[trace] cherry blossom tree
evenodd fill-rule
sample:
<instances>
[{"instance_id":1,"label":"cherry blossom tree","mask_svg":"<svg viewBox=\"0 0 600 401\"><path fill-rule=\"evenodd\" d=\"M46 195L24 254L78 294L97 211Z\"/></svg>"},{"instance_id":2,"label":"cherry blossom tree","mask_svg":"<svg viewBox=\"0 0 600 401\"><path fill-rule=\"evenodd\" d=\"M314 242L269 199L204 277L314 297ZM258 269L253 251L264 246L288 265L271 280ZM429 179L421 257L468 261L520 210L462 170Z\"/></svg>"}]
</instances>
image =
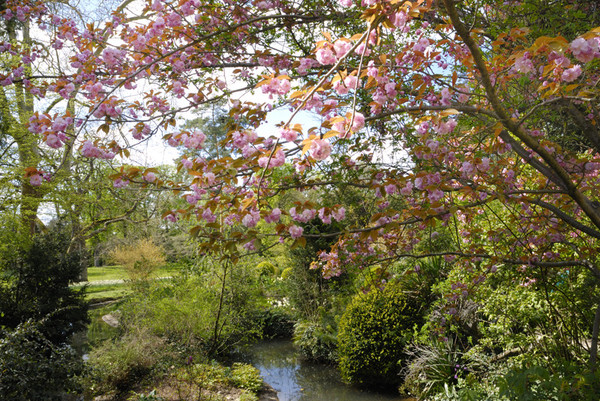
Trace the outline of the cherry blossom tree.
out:
<instances>
[{"instance_id":1,"label":"cherry blossom tree","mask_svg":"<svg viewBox=\"0 0 600 401\"><path fill-rule=\"evenodd\" d=\"M296 247L307 237L301 225L318 217L324 224L345 219L346 205L329 203L327 196L298 202L288 210L280 210L270 200L284 191L354 187L374 197L379 212L367 217L369 221L334 234L340 239L313 264L327 277L337 276L345 269L437 255L462 267L464 272L450 299L466 298L499 269L514 269L533 279L537 271L591 275L600 284L598 244L600 237L600 135L598 131L598 76L600 32L595 5L566 0L560 3L565 17L532 14L548 23L540 28L534 19L520 18L545 2L424 0L256 1L124 1L105 23L82 26L53 14L43 2L8 2L2 15L7 25L21 26L22 37L14 36L2 44L3 54L19 59L1 76L4 88L14 88L32 103L59 96L80 103L80 113L32 113L22 124L30 141L43 141L48 148L74 147L84 157L110 160L127 156L131 146L152 136L162 136L167 145L189 149L178 167L189 177L184 182L170 182L143 168L123 169L113 176L114 186L170 187L187 200L188 207L165 212L165 220L188 218L199 222L192 230L203 252L217 252L234 262L243 251L259 249L263 237L274 236ZM222 145L227 156L211 159L195 156L207 140L204 132L179 128L177 117L202 105L227 98L233 122ZM53 76L35 77L31 64L45 56L43 47L23 45L28 24L51 33L50 47L71 49L70 68ZM21 159L23 191L42 191L49 185L36 159ZM276 105L289 108L293 115L269 136L258 136L256 129ZM438 252L423 251L424 232L450 235L454 245ZM321 126L309 128L296 118L300 111L309 111L321 117ZM596 365L600 306L593 324L590 363ZM269 100L263 102L243 100L239 95L249 89ZM288 162L295 170L283 178L275 172ZM272 229L268 234L256 228L261 219ZM580 12L593 16L580 22Z\"/></svg>"}]
</instances>

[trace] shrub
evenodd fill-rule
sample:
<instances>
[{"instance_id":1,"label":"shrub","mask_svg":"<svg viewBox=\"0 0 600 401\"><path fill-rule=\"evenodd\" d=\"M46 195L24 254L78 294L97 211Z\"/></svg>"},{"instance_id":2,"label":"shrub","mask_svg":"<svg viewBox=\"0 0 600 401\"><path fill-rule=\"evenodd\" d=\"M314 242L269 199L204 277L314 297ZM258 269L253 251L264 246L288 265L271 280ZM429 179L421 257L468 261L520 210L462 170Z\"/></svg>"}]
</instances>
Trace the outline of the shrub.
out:
<instances>
[{"instance_id":1,"label":"shrub","mask_svg":"<svg viewBox=\"0 0 600 401\"><path fill-rule=\"evenodd\" d=\"M262 276L271 277L277 276L279 272L276 266L271 263L267 261L264 261L259 263L256 267L257 274L262 277Z\"/></svg>"},{"instance_id":2,"label":"shrub","mask_svg":"<svg viewBox=\"0 0 600 401\"><path fill-rule=\"evenodd\" d=\"M581 367L573 364L565 364L556 370L536 364L524 363L523 366L516 366L509 370L504 377L499 378L500 395L511 400L557 400L564 401L579 400L584 401L600 399L600 371L593 372L587 371L582 371Z\"/></svg>"},{"instance_id":3,"label":"shrub","mask_svg":"<svg viewBox=\"0 0 600 401\"><path fill-rule=\"evenodd\" d=\"M163 340L144 329L131 331L115 341L107 341L101 346L91 351L89 358L89 364L91 368L91 381L90 386L93 391L111 391L115 389L121 392L128 390L135 384L150 374L160 359L168 357L167 347Z\"/></svg>"},{"instance_id":4,"label":"shrub","mask_svg":"<svg viewBox=\"0 0 600 401\"><path fill-rule=\"evenodd\" d=\"M286 280L291 277L293 273L293 269L290 267L288 267L283 270L281 274L281 278L284 280Z\"/></svg>"},{"instance_id":5,"label":"shrub","mask_svg":"<svg viewBox=\"0 0 600 401\"><path fill-rule=\"evenodd\" d=\"M0 259L0 310L0 325L15 329L20 324L30 319L39 321L37 328L44 336L55 344L60 345L69 341L72 334L84 329L87 322L87 304L84 299L84 290L75 290L68 286L77 280L86 258L83 252L69 251L70 237L65 227L58 225L47 233L36 236L29 247L13 244L6 250L7 255Z\"/></svg>"},{"instance_id":6,"label":"shrub","mask_svg":"<svg viewBox=\"0 0 600 401\"><path fill-rule=\"evenodd\" d=\"M396 285L388 284L383 291L375 289L355 296L340 320L338 342L339 364L342 378L349 383L360 385L378 385L383 387L396 386L400 382L399 374L406 358L405 347L412 335L414 326L421 321L420 312L414 300L405 296L401 288Z\"/></svg>"},{"instance_id":7,"label":"shrub","mask_svg":"<svg viewBox=\"0 0 600 401\"><path fill-rule=\"evenodd\" d=\"M263 337L271 339L276 338L291 338L294 331L294 324L292 316L283 308L279 307L272 307L260 311L256 313L255 321L261 322Z\"/></svg>"},{"instance_id":8,"label":"shrub","mask_svg":"<svg viewBox=\"0 0 600 401\"><path fill-rule=\"evenodd\" d=\"M294 325L294 344L299 348L302 355L309 360L324 362L335 362L337 359L337 340L336 336L337 332L335 326L326 322L300 321Z\"/></svg>"},{"instance_id":9,"label":"shrub","mask_svg":"<svg viewBox=\"0 0 600 401\"><path fill-rule=\"evenodd\" d=\"M165 264L166 262L162 249L155 244L151 239L138 239L134 244L122 245L117 247L111 251L110 258L115 262L124 266L131 280L137 283L147 281L155 269L160 266Z\"/></svg>"},{"instance_id":10,"label":"shrub","mask_svg":"<svg viewBox=\"0 0 600 401\"><path fill-rule=\"evenodd\" d=\"M83 365L81 360L72 348L64 345L56 345L49 341L39 329L41 322L27 321L0 336L0 399L17 401L40 400L53 400L59 398L64 393L78 389L75 378L77 374L81 373Z\"/></svg>"}]
</instances>

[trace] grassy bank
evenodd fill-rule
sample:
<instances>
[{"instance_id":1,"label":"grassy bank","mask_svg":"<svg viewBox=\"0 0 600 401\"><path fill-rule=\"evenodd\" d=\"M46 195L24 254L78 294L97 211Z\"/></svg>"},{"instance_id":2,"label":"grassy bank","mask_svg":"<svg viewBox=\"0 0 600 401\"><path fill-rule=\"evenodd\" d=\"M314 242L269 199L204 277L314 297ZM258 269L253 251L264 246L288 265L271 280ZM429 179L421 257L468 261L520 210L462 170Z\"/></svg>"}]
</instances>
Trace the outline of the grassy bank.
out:
<instances>
[{"instance_id":1,"label":"grassy bank","mask_svg":"<svg viewBox=\"0 0 600 401\"><path fill-rule=\"evenodd\" d=\"M112 266L88 267L88 281L74 284L75 287L87 285L86 299L94 303L109 300L122 298L130 292L131 288L128 282L129 278L127 271L123 266L116 265ZM156 269L152 274L151 277L156 279L161 278L172 277L178 274L180 270L179 266L167 265Z\"/></svg>"}]
</instances>

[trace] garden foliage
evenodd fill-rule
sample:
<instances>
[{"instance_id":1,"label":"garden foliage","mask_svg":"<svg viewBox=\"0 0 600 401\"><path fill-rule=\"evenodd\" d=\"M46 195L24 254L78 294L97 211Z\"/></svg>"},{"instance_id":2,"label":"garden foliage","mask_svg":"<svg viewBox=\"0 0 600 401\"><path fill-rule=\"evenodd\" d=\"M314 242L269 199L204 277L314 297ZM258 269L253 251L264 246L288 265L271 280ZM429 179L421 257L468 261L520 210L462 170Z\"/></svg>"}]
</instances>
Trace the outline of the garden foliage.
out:
<instances>
[{"instance_id":1,"label":"garden foliage","mask_svg":"<svg viewBox=\"0 0 600 401\"><path fill-rule=\"evenodd\" d=\"M69 341L71 335L84 329L87 322L87 304L84 299L84 289L72 289L68 286L77 281L86 259L82 251L70 250L70 237L66 227L57 225L46 233L35 237L31 244L13 244L8 256L2 262L0 294L0 326L15 328L20 324L31 319L40 323L38 329L51 341L56 344L63 344Z\"/></svg>"},{"instance_id":2,"label":"garden foliage","mask_svg":"<svg viewBox=\"0 0 600 401\"><path fill-rule=\"evenodd\" d=\"M198 256L213 255L220 263L195 296L171 288L175 301L150 294L164 312L137 298L138 317L156 334L203 342L213 353L245 337L240 330L252 329L245 311L253 308L236 265L250 254L262 254L279 242L297 251L302 260L285 273L290 305L298 315L298 337L307 344L351 346L346 339L358 325L335 328L357 271L369 276L363 282L378 287L394 276L410 273L394 271L394 265L433 258L446 261L440 279L415 292L431 311L419 340L426 359L488 360L495 375L520 369L524 376L554 379L563 373L593 377L597 371L600 324L600 109L600 8L597 1L487 0L263 0L168 0L124 1L103 14L87 10L95 5L33 0L6 0L0 8L0 195L3 210L18 217L16 233L30 245L41 230L38 218L46 201L54 206L57 215L69 215L78 245L115 222L130 221L137 208L146 210L157 194L169 188L177 199L164 204L160 230L187 228L196 240ZM64 306L79 303L65 288L70 272L49 273L72 253L53 254L42 247L34 253L16 252L3 269L3 324L15 328L30 317L53 324L40 330L54 341L76 329L84 319L79 307ZM392 360L402 355L388 355L379 380L370 362L375 344L364 344L364 349L342 349L340 360L348 380L361 381L352 369L366 369L368 380L391 382ZM178 152L176 173L132 162L132 156L154 137ZM465 389L462 379L485 377L487 369L474 364L435 388L448 394ZM377 321L358 296L342 320L372 321L395 333L396 327ZM216 112L213 127L202 118L182 124L187 113L223 104L228 116ZM94 221L85 227L79 219L83 209L106 211L115 199L132 201L121 213L90 213ZM109 182L95 197L86 193L98 177L99 165L107 165ZM262 125L282 104L293 112L275 127ZM164 323L177 312L191 321L172 330ZM381 337L402 350L408 337ZM404 317L387 316L387 310L379 315L404 328ZM411 299L398 295L400 310L413 308ZM440 355L444 339L452 346L451 355ZM539 398L552 393L540 383ZM239 95L246 91L261 95L250 99ZM372 302L394 303L383 295ZM350 366L344 357L364 361ZM191 308L190 302L216 314Z\"/></svg>"},{"instance_id":3,"label":"garden foliage","mask_svg":"<svg viewBox=\"0 0 600 401\"><path fill-rule=\"evenodd\" d=\"M44 332L46 328L43 321L26 320L15 328L0 330L0 400L29 401L33 400L48 401L59 399L66 393L81 391L77 376L83 372L83 364L81 359L72 348L65 344L56 344L49 340Z\"/></svg>"}]
</instances>

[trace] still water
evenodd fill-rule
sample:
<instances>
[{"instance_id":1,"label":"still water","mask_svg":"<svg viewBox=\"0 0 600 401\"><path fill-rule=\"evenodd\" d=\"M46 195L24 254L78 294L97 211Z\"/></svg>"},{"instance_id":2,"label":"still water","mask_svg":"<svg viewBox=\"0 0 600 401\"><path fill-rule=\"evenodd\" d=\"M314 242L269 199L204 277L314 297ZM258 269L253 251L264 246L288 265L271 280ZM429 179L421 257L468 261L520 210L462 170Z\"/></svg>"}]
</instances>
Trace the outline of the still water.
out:
<instances>
[{"instance_id":1,"label":"still water","mask_svg":"<svg viewBox=\"0 0 600 401\"><path fill-rule=\"evenodd\" d=\"M338 372L335 367L311 363L302 359L297 350L290 341L280 341L276 340L261 342L251 347L247 360L259 369L264 380L276 390L280 401L398 401L403 400L396 395L382 394L374 392L361 391L346 385L341 382Z\"/></svg>"}]
</instances>

